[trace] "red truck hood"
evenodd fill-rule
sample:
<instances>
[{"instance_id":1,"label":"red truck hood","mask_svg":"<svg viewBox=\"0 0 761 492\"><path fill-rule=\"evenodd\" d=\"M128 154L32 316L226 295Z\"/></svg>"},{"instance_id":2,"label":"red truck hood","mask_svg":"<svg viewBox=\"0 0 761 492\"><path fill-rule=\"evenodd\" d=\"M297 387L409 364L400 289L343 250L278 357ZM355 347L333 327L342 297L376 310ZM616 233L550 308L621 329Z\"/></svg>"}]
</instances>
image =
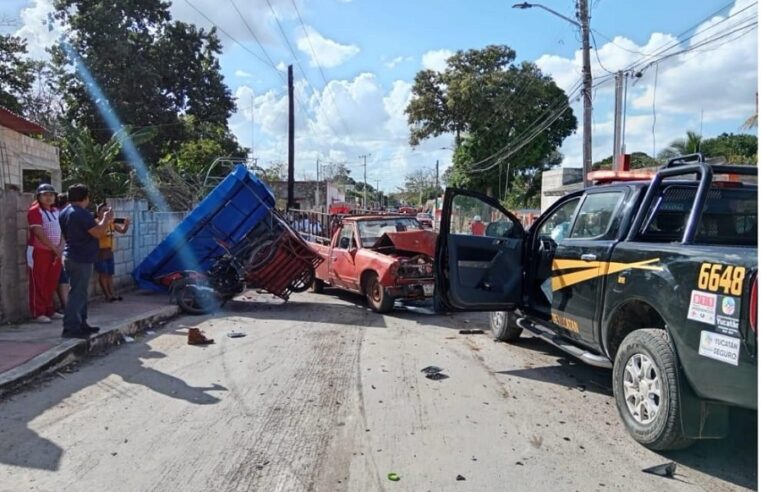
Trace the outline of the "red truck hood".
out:
<instances>
[{"instance_id":1,"label":"red truck hood","mask_svg":"<svg viewBox=\"0 0 761 492\"><path fill-rule=\"evenodd\" d=\"M371 249L392 247L398 251L405 252L423 254L433 257L435 253L435 249L437 233L429 230L414 230L416 231L394 232L384 233L376 242Z\"/></svg>"}]
</instances>

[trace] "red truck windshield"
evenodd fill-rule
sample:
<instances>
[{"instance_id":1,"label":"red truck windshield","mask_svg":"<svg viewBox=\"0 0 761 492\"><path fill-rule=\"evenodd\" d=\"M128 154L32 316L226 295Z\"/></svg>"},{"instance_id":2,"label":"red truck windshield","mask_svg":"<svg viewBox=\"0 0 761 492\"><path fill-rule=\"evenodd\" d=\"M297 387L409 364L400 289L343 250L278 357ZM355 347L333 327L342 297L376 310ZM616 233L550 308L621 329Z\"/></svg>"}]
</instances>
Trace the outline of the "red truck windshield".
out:
<instances>
[{"instance_id":1,"label":"red truck windshield","mask_svg":"<svg viewBox=\"0 0 761 492\"><path fill-rule=\"evenodd\" d=\"M414 218L409 218L391 217L387 219L370 220L358 222L359 232L363 247L372 247L383 234L389 232L400 232L412 230L421 230L423 226Z\"/></svg>"},{"instance_id":2,"label":"red truck windshield","mask_svg":"<svg viewBox=\"0 0 761 492\"><path fill-rule=\"evenodd\" d=\"M742 186L730 188L715 187L710 190L695 238L695 243L730 245L757 246L757 218L758 196L756 187ZM672 242L681 240L695 196L696 187L680 185L666 185L650 211L641 239L654 242Z\"/></svg>"}]
</instances>

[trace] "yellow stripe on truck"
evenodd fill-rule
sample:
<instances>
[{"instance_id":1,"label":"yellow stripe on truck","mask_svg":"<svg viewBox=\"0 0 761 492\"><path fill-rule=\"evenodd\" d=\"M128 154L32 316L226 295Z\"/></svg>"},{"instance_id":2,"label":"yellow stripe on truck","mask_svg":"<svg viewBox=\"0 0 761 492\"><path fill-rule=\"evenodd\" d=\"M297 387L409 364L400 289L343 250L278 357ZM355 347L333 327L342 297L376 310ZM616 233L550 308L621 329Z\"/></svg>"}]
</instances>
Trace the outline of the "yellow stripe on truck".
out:
<instances>
[{"instance_id":1,"label":"yellow stripe on truck","mask_svg":"<svg viewBox=\"0 0 761 492\"><path fill-rule=\"evenodd\" d=\"M576 284L602 276L608 275L631 269L635 269L655 271L662 271L663 267L652 264L659 262L659 258L630 263L606 262L575 260L553 260L553 273L568 269L580 269L573 272L562 274L563 273L553 275L552 280L552 288L553 292Z\"/></svg>"}]
</instances>

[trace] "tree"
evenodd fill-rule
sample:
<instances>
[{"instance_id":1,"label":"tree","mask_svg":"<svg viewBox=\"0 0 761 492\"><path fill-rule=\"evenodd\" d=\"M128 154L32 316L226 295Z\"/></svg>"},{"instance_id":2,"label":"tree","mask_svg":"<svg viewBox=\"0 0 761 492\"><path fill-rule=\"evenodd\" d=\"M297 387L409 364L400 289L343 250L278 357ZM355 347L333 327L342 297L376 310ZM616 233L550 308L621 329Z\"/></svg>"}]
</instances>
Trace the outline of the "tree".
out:
<instances>
[{"instance_id":1,"label":"tree","mask_svg":"<svg viewBox=\"0 0 761 492\"><path fill-rule=\"evenodd\" d=\"M673 141L664 149L658 154L658 158L662 160L666 160L677 156L690 154L700 152L701 148L702 136L695 132L691 131L687 131L686 138L677 139Z\"/></svg>"},{"instance_id":2,"label":"tree","mask_svg":"<svg viewBox=\"0 0 761 492\"><path fill-rule=\"evenodd\" d=\"M716 137L710 138L703 141L701 149L706 157L721 158L726 159L728 163L747 164L757 164L758 146L756 135L742 134L722 133Z\"/></svg>"},{"instance_id":3,"label":"tree","mask_svg":"<svg viewBox=\"0 0 761 492\"><path fill-rule=\"evenodd\" d=\"M654 159L644 152L632 152L630 160L630 169L639 169L653 167L659 167L661 164L660 160ZM604 159L593 163L592 168L594 170L608 170L612 169L613 159L612 155Z\"/></svg>"},{"instance_id":4,"label":"tree","mask_svg":"<svg viewBox=\"0 0 761 492\"><path fill-rule=\"evenodd\" d=\"M416 75L412 91L413 96L406 110L410 127L410 145L415 146L426 139L445 134L454 134L455 146L450 184L485 192L495 196L499 194L494 184L505 181L513 182L510 176L520 173L536 174L543 168L543 161L553 153L576 128L576 119L569 107L567 95L556 86L552 78L543 74L535 64L527 62L515 63L515 52L507 46L488 46L481 50L459 51L448 60L444 71L423 70Z\"/></svg>"},{"instance_id":5,"label":"tree","mask_svg":"<svg viewBox=\"0 0 761 492\"><path fill-rule=\"evenodd\" d=\"M23 114L22 100L30 93L34 79L35 63L24 58L27 53L27 42L21 38L10 35L0 35L0 106L3 106L16 113Z\"/></svg>"},{"instance_id":6,"label":"tree","mask_svg":"<svg viewBox=\"0 0 761 492\"><path fill-rule=\"evenodd\" d=\"M90 189L92 200L97 203L108 197L117 197L124 196L129 188L131 172L127 164L119 159L124 141L129 138L137 145L148 141L156 135L154 129L141 129L134 132L129 128L113 134L105 144L98 143L87 128L75 127L68 127L61 149L61 164L66 186L77 183L83 183Z\"/></svg>"},{"instance_id":7,"label":"tree","mask_svg":"<svg viewBox=\"0 0 761 492\"><path fill-rule=\"evenodd\" d=\"M434 170L428 169L418 169L406 175L404 186L399 189L399 196L403 198L406 203L415 206L422 206L429 200L434 198L442 192L440 187L436 187Z\"/></svg>"},{"instance_id":8,"label":"tree","mask_svg":"<svg viewBox=\"0 0 761 492\"><path fill-rule=\"evenodd\" d=\"M200 122L217 125L227 130L227 119L236 108L230 90L224 85L218 60L221 50L221 44L215 30L206 31L189 24L171 20L168 2L160 0L55 0L55 16L67 28L65 41L85 63L117 115L124 124L138 127L155 126L157 136L141 148L142 154L150 166L155 166L164 155L181 152L183 143L197 139L182 119L182 115L194 116ZM95 102L91 98L80 75L72 70L72 61L60 45L53 49L53 61L58 78L58 87L66 102L66 118L80 127L90 127L96 142L106 143L111 135L111 131L101 117Z\"/></svg>"}]
</instances>

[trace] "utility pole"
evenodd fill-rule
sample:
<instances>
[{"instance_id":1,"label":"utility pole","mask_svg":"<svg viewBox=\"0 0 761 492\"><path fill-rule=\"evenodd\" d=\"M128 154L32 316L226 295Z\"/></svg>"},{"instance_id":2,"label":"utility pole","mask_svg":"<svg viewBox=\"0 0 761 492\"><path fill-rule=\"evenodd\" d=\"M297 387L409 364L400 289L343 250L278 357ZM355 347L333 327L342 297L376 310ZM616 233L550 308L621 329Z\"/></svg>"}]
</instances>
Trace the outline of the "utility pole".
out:
<instances>
[{"instance_id":1,"label":"utility pole","mask_svg":"<svg viewBox=\"0 0 761 492\"><path fill-rule=\"evenodd\" d=\"M588 0L578 0L578 20L581 25L582 45L582 56L583 66L582 70L583 82L583 101L584 105L583 110L583 185L585 189L589 184L587 176L591 169L592 162L592 81L590 57L590 32L589 19Z\"/></svg>"},{"instance_id":2,"label":"utility pole","mask_svg":"<svg viewBox=\"0 0 761 492\"><path fill-rule=\"evenodd\" d=\"M251 133L252 137L251 144L251 157L253 160L254 154L254 146L255 136L254 113L254 97L252 94L251 99Z\"/></svg>"},{"instance_id":3,"label":"utility pole","mask_svg":"<svg viewBox=\"0 0 761 492\"><path fill-rule=\"evenodd\" d=\"M322 211L322 206L320 202L320 189L321 185L320 178L320 161L318 157L316 160L316 171L315 192L316 196L315 201L318 208L318 211ZM327 195L327 189L326 192Z\"/></svg>"},{"instance_id":4,"label":"utility pole","mask_svg":"<svg viewBox=\"0 0 761 492\"><path fill-rule=\"evenodd\" d=\"M622 71L618 71L615 75L615 91L614 114L614 127L613 150L613 158L612 169L616 171L622 170L620 161L622 152L622 120L623 98L623 82L624 76Z\"/></svg>"},{"instance_id":5,"label":"utility pole","mask_svg":"<svg viewBox=\"0 0 761 492\"><path fill-rule=\"evenodd\" d=\"M363 159L364 178L363 179L364 183L363 194L363 209L367 210L367 159L371 154L365 154L358 157Z\"/></svg>"},{"instance_id":6,"label":"utility pole","mask_svg":"<svg viewBox=\"0 0 761 492\"><path fill-rule=\"evenodd\" d=\"M289 104L288 127L288 172L287 195L287 209L295 208L294 193L294 131L295 127L294 122L294 97L293 74L293 65L288 65L288 96Z\"/></svg>"}]
</instances>

